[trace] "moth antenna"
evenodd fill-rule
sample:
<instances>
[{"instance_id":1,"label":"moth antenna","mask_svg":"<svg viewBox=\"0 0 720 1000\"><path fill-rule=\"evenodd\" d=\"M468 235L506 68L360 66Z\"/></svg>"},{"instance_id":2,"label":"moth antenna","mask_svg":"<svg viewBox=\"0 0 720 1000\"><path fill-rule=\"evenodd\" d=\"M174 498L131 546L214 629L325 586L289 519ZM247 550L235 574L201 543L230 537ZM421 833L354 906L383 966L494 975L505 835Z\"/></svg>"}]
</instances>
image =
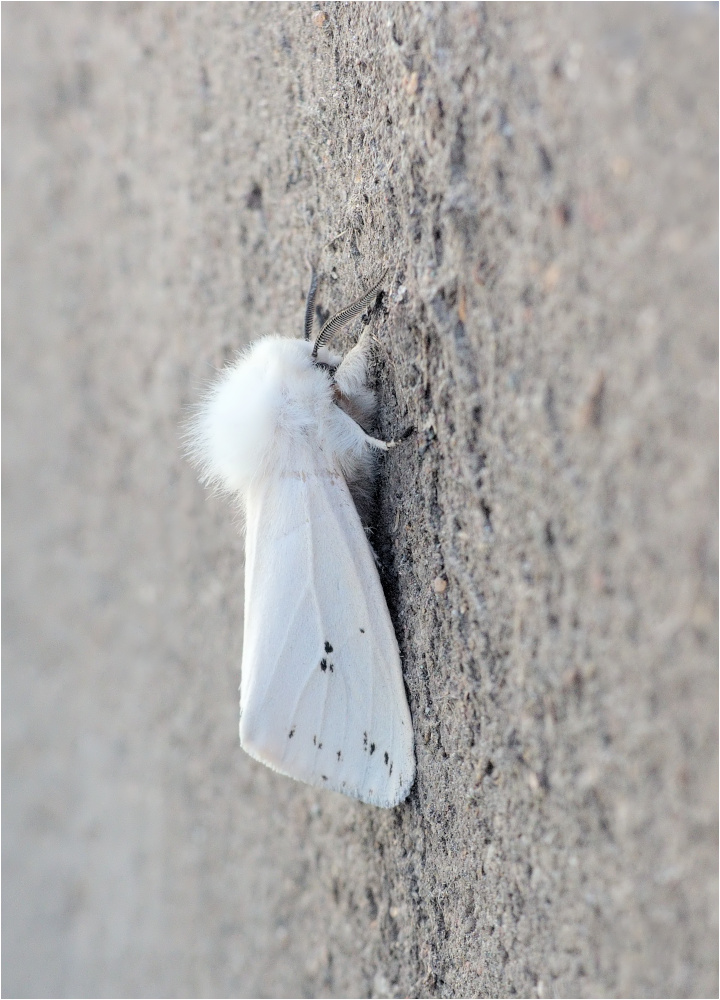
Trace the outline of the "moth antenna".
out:
<instances>
[{"instance_id":1,"label":"moth antenna","mask_svg":"<svg viewBox=\"0 0 720 1000\"><path fill-rule=\"evenodd\" d=\"M314 266L308 259L308 264L311 269L311 279L306 301L304 324L304 340L309 341L311 336L313 325L315 300L318 284L318 276Z\"/></svg>"},{"instance_id":2,"label":"moth antenna","mask_svg":"<svg viewBox=\"0 0 720 1000\"><path fill-rule=\"evenodd\" d=\"M328 319L321 330L313 348L312 357L316 359L318 350L328 339L364 310L377 294L381 287L390 268L386 268L378 280L368 292L355 302Z\"/></svg>"}]
</instances>

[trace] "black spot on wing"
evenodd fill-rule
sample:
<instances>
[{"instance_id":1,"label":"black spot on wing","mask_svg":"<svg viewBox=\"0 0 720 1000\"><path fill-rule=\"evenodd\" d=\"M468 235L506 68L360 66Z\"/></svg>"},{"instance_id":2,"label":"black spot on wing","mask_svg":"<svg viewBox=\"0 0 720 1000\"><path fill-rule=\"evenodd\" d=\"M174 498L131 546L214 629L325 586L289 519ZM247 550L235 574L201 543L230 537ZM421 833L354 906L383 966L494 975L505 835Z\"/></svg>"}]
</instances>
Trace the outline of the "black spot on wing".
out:
<instances>
[{"instance_id":1,"label":"black spot on wing","mask_svg":"<svg viewBox=\"0 0 720 1000\"><path fill-rule=\"evenodd\" d=\"M288 737L288 739L290 739L294 736L296 727L293 726L289 732Z\"/></svg>"},{"instance_id":2,"label":"black spot on wing","mask_svg":"<svg viewBox=\"0 0 720 1000\"><path fill-rule=\"evenodd\" d=\"M370 746L370 755L372 755L375 751L376 747L375 743L371 743Z\"/></svg>"},{"instance_id":3,"label":"black spot on wing","mask_svg":"<svg viewBox=\"0 0 720 1000\"><path fill-rule=\"evenodd\" d=\"M323 781L327 781L328 779L326 775L321 775Z\"/></svg>"},{"instance_id":4,"label":"black spot on wing","mask_svg":"<svg viewBox=\"0 0 720 1000\"><path fill-rule=\"evenodd\" d=\"M365 632L366 631L362 628L359 629L360 633L364 634Z\"/></svg>"},{"instance_id":5,"label":"black spot on wing","mask_svg":"<svg viewBox=\"0 0 720 1000\"><path fill-rule=\"evenodd\" d=\"M364 732L363 740L363 744L364 748L367 748L368 739L367 732Z\"/></svg>"},{"instance_id":6,"label":"black spot on wing","mask_svg":"<svg viewBox=\"0 0 720 1000\"><path fill-rule=\"evenodd\" d=\"M387 767L389 760L389 756L387 750L384 754L384 761Z\"/></svg>"},{"instance_id":7,"label":"black spot on wing","mask_svg":"<svg viewBox=\"0 0 720 1000\"><path fill-rule=\"evenodd\" d=\"M328 666L327 662L325 658L323 658L320 662L320 667L323 672L326 672Z\"/></svg>"},{"instance_id":8,"label":"black spot on wing","mask_svg":"<svg viewBox=\"0 0 720 1000\"><path fill-rule=\"evenodd\" d=\"M330 653L333 651L333 647L330 643L330 642L326 640L324 644L324 648L326 653Z\"/></svg>"},{"instance_id":9,"label":"black spot on wing","mask_svg":"<svg viewBox=\"0 0 720 1000\"><path fill-rule=\"evenodd\" d=\"M341 752L339 749L336 753L338 761L340 761L341 757Z\"/></svg>"}]
</instances>

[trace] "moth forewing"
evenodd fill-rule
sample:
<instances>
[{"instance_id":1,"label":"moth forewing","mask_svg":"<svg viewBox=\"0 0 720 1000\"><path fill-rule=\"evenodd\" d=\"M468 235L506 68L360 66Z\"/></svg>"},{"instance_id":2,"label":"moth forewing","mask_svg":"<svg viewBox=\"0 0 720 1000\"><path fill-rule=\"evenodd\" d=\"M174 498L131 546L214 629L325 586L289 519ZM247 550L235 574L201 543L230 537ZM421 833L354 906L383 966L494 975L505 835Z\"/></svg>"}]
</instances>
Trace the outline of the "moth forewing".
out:
<instances>
[{"instance_id":1,"label":"moth forewing","mask_svg":"<svg viewBox=\"0 0 720 1000\"><path fill-rule=\"evenodd\" d=\"M284 774L308 783L348 794L375 805L394 806L405 797L415 777L412 728L403 685L399 651L372 554L344 479L326 469L318 468L301 476L280 476L278 482L266 485L287 515L274 524L268 524L271 505L261 489L248 497L245 631L241 687L241 743L252 756Z\"/></svg>"}]
</instances>

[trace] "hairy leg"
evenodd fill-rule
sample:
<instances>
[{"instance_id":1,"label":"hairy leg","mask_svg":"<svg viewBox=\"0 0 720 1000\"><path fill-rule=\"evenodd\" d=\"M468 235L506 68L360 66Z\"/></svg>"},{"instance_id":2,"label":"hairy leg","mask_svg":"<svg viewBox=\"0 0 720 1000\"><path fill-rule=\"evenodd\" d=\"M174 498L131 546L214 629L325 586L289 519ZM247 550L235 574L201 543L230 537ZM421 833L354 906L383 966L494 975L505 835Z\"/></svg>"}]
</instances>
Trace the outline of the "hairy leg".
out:
<instances>
[{"instance_id":1,"label":"hairy leg","mask_svg":"<svg viewBox=\"0 0 720 1000\"><path fill-rule=\"evenodd\" d=\"M334 380L338 395L337 401L339 406L365 430L371 427L376 413L377 405L375 392L368 386L368 376L374 353L373 341L366 330L357 343L345 357L337 369Z\"/></svg>"}]
</instances>

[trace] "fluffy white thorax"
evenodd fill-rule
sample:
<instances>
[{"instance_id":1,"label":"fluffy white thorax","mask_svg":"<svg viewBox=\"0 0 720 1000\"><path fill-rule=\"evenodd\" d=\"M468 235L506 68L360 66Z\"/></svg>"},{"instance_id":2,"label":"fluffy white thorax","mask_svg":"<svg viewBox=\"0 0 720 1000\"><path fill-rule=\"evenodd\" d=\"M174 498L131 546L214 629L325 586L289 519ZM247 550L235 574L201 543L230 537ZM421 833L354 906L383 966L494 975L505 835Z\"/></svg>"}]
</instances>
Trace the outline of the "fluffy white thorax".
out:
<instances>
[{"instance_id":1,"label":"fluffy white thorax","mask_svg":"<svg viewBox=\"0 0 720 1000\"><path fill-rule=\"evenodd\" d=\"M328 370L315 364L312 358L312 344L304 340L270 336L256 342L222 373L201 404L190 430L190 448L206 482L229 492L245 496L255 481L280 471L285 474L304 474L320 468L345 472L354 452L362 446L355 425L335 403L333 380ZM321 347L317 360L334 367L340 360Z\"/></svg>"}]
</instances>

